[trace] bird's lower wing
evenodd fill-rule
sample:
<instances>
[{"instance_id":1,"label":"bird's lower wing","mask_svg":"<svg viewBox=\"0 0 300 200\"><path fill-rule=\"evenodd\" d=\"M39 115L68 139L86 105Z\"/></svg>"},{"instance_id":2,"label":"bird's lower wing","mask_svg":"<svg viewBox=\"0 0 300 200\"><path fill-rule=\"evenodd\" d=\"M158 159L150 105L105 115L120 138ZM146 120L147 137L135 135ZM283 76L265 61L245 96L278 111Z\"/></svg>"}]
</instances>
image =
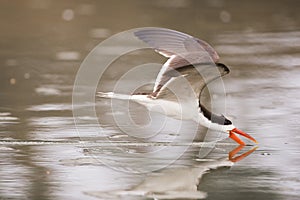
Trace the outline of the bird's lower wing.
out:
<instances>
[{"instance_id":1,"label":"bird's lower wing","mask_svg":"<svg viewBox=\"0 0 300 200\"><path fill-rule=\"evenodd\" d=\"M171 70L167 72L164 76L168 77L169 80L163 85L157 94L156 98L172 99L176 99L176 96L178 96L185 100L194 99L198 100L200 96L201 92L206 85L212 81L228 73L224 68L218 65L204 64L198 64L196 65L192 65L184 66L175 70Z\"/></svg>"}]
</instances>

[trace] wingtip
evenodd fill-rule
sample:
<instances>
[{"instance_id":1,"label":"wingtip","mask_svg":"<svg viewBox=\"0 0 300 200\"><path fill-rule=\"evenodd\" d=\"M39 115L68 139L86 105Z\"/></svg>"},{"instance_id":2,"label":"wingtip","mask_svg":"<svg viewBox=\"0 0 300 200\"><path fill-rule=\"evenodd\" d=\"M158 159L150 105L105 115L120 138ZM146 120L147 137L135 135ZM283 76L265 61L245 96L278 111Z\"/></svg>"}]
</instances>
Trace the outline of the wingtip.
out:
<instances>
[{"instance_id":1,"label":"wingtip","mask_svg":"<svg viewBox=\"0 0 300 200\"><path fill-rule=\"evenodd\" d=\"M216 63L217 66L221 68L223 73L222 74L222 75L226 75L226 74L230 73L230 70L225 64L221 63Z\"/></svg>"}]
</instances>

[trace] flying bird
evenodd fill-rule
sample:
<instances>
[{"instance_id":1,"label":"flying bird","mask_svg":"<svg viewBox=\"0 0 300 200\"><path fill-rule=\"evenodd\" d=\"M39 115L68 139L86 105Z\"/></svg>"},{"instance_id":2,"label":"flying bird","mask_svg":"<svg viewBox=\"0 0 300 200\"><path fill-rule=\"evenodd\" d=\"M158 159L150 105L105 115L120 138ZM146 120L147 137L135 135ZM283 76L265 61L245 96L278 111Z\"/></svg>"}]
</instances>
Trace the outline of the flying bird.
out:
<instances>
[{"instance_id":1,"label":"flying bird","mask_svg":"<svg viewBox=\"0 0 300 200\"><path fill-rule=\"evenodd\" d=\"M105 93L101 92L97 93L99 97L129 100L136 102L144 106L151 111L158 112L177 119L186 120L192 120L205 127L228 134L229 137L241 145L246 145L236 134L243 136L256 143L255 139L246 133L236 128L231 121L224 116L213 113L204 106L200 100L201 93L208 83L229 73L229 68L225 65L219 62L219 55L209 44L204 41L187 34L173 30L162 28L143 28L133 32L136 37L147 44L157 52L168 59L163 65L157 76L154 86L153 91L148 93L134 93L130 95L122 94L116 94L112 92Z\"/></svg>"}]
</instances>

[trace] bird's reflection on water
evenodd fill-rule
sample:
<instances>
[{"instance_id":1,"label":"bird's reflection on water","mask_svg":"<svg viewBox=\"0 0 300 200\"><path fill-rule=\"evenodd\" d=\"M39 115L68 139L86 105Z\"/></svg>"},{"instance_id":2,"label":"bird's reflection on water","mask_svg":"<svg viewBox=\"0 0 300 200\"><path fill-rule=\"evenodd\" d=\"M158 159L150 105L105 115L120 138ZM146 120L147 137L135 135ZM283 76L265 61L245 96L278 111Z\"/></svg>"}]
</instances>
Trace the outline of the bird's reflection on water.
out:
<instances>
[{"instance_id":1,"label":"bird's reflection on water","mask_svg":"<svg viewBox=\"0 0 300 200\"><path fill-rule=\"evenodd\" d=\"M228 152L228 156L224 156L216 159L194 159L194 162L192 166L173 167L169 167L158 171L159 172L148 173L144 180L139 184L129 189L125 190L116 190L112 191L100 192L96 191L90 192L85 193L99 198L119 198L126 197L162 199L203 199L207 197L207 192L199 190L199 184L201 179L204 174L214 169L226 167L230 168L234 163L239 161L243 159L255 151L258 147L252 147L249 151L248 147L241 145ZM244 149L248 149L247 151L243 151Z\"/></svg>"},{"instance_id":2,"label":"bird's reflection on water","mask_svg":"<svg viewBox=\"0 0 300 200\"><path fill-rule=\"evenodd\" d=\"M245 152L240 155L235 155L238 154L245 146L243 145L241 145L237 147L228 153L228 160L230 160L232 162L237 162L243 159L247 156L254 152L258 147L259 146L256 146L246 152Z\"/></svg>"}]
</instances>

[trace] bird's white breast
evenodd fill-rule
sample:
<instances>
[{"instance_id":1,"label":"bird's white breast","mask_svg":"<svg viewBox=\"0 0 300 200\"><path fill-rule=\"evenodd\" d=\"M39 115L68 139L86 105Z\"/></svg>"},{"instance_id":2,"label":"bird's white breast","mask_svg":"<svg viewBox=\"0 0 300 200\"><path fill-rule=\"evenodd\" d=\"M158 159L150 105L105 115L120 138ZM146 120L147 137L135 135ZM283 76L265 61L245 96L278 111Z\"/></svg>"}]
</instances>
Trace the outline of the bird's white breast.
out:
<instances>
[{"instance_id":1,"label":"bird's white breast","mask_svg":"<svg viewBox=\"0 0 300 200\"><path fill-rule=\"evenodd\" d=\"M170 101L162 99L153 99L148 97L144 95L133 95L131 99L132 100L138 103L143 105L150 111L160 113L176 119L185 120L189 120L198 121L199 115L199 109L198 105L196 101L192 101L179 103L175 101Z\"/></svg>"}]
</instances>

